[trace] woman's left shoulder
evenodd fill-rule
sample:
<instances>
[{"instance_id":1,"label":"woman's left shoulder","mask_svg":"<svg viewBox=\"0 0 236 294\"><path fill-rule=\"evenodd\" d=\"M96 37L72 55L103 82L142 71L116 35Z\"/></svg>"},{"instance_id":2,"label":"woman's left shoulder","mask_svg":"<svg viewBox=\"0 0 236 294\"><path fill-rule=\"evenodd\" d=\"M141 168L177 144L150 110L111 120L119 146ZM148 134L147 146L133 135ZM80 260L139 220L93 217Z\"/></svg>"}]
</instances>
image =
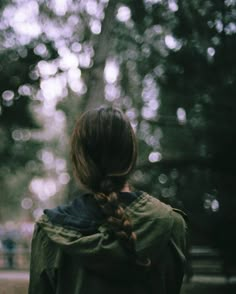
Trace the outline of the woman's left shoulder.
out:
<instances>
[{"instance_id":1,"label":"woman's left shoulder","mask_svg":"<svg viewBox=\"0 0 236 294\"><path fill-rule=\"evenodd\" d=\"M177 208L172 207L172 211L175 219L176 219L177 222L184 222L186 224L188 221L188 217L186 213L182 210Z\"/></svg>"},{"instance_id":2,"label":"woman's left shoulder","mask_svg":"<svg viewBox=\"0 0 236 294\"><path fill-rule=\"evenodd\" d=\"M171 212L173 219L173 224L171 238L179 248L182 248L182 251L185 252L186 248L186 239L188 230L187 221L187 217L186 213L181 210L176 208L172 208L172 214Z\"/></svg>"}]
</instances>

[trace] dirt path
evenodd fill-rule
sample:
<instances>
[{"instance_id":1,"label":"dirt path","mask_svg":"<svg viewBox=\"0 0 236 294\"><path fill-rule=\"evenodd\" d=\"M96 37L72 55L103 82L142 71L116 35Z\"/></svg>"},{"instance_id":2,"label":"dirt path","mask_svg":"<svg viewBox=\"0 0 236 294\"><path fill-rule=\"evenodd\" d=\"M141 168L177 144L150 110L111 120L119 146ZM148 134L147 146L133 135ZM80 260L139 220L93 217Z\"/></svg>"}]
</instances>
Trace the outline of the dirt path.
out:
<instances>
[{"instance_id":1,"label":"dirt path","mask_svg":"<svg viewBox=\"0 0 236 294\"><path fill-rule=\"evenodd\" d=\"M28 284L28 273L24 272L13 272L3 271L5 272L0 272L0 294L27 294Z\"/></svg>"}]
</instances>

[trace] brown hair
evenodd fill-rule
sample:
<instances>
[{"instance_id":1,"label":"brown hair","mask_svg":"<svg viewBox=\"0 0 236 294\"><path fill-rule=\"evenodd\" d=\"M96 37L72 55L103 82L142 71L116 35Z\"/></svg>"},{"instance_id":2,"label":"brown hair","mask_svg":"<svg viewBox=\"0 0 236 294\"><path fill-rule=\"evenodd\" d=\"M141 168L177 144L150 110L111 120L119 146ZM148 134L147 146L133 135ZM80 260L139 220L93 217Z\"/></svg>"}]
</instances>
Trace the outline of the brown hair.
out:
<instances>
[{"instance_id":1,"label":"brown hair","mask_svg":"<svg viewBox=\"0 0 236 294\"><path fill-rule=\"evenodd\" d=\"M118 109L110 107L102 107L97 109L87 111L81 116L77 122L72 135L72 147L71 151L74 174L79 181L87 190L91 191L106 217L106 221L111 231L129 252L135 255L135 244L136 236L132 229L132 224L120 202L119 203L118 192L124 187L129 175L135 166L137 155L137 150L136 139L130 123L126 116Z\"/></svg>"},{"instance_id":2,"label":"brown hair","mask_svg":"<svg viewBox=\"0 0 236 294\"><path fill-rule=\"evenodd\" d=\"M119 202L118 193L124 186L131 172L134 168L137 157L137 146L135 134L127 117L119 109L111 107L102 107L85 112L79 119L76 124L72 135L71 154L74 173L80 184L93 193L95 199L106 217L106 221L111 231L128 252L135 258L138 264L146 266L146 264L141 264L139 259L136 255L135 245L136 235L133 231L131 220L126 214L123 205Z\"/></svg>"}]
</instances>

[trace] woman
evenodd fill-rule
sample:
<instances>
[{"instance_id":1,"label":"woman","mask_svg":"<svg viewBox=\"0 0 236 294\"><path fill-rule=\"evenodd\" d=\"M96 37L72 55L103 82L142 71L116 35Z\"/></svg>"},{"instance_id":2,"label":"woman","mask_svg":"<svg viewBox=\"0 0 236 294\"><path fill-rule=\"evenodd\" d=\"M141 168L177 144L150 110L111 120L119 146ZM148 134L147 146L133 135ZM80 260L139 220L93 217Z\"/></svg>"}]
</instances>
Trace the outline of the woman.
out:
<instances>
[{"instance_id":1,"label":"woman","mask_svg":"<svg viewBox=\"0 0 236 294\"><path fill-rule=\"evenodd\" d=\"M135 192L131 191L127 181L130 174L134 170L137 154L137 149L135 136L129 121L119 109L102 107L85 113L79 118L72 135L72 160L75 175L85 192L78 196L71 204L50 210L45 210L44 214L37 223L32 242L29 294L66 294L124 294L169 293L174 294L180 292L184 270L184 256L186 227L182 212L168 206L144 192Z\"/></svg>"}]
</instances>

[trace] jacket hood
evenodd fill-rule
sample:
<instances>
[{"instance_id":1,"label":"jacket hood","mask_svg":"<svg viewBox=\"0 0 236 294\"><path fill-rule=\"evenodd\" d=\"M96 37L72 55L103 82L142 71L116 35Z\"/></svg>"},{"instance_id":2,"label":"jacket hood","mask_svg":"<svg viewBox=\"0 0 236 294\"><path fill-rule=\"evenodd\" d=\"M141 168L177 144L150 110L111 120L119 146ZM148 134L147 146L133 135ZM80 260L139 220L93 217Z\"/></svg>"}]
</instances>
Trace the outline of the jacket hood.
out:
<instances>
[{"instance_id":1,"label":"jacket hood","mask_svg":"<svg viewBox=\"0 0 236 294\"><path fill-rule=\"evenodd\" d=\"M136 264L134 260L130 255L123 247L118 240L113 237L109 232L109 228L104 223L103 214L94 208L88 211L84 206L82 222L76 220L81 219L76 215L78 212L78 206L84 205L78 202L69 206L45 212L38 222L39 226L44 230L50 240L58 244L61 249L75 261L76 260L86 268L107 277L124 280L129 279L133 276L137 278L138 273L142 278L143 267ZM158 263L170 238L174 221L173 209L169 206L165 204L145 193L142 193L125 208L125 212L131 220L133 225L133 230L136 234L137 238L135 242L137 255L141 258L149 258L153 264ZM62 220L65 225L61 225L58 220ZM57 224L52 220L57 218Z\"/></svg>"}]
</instances>

